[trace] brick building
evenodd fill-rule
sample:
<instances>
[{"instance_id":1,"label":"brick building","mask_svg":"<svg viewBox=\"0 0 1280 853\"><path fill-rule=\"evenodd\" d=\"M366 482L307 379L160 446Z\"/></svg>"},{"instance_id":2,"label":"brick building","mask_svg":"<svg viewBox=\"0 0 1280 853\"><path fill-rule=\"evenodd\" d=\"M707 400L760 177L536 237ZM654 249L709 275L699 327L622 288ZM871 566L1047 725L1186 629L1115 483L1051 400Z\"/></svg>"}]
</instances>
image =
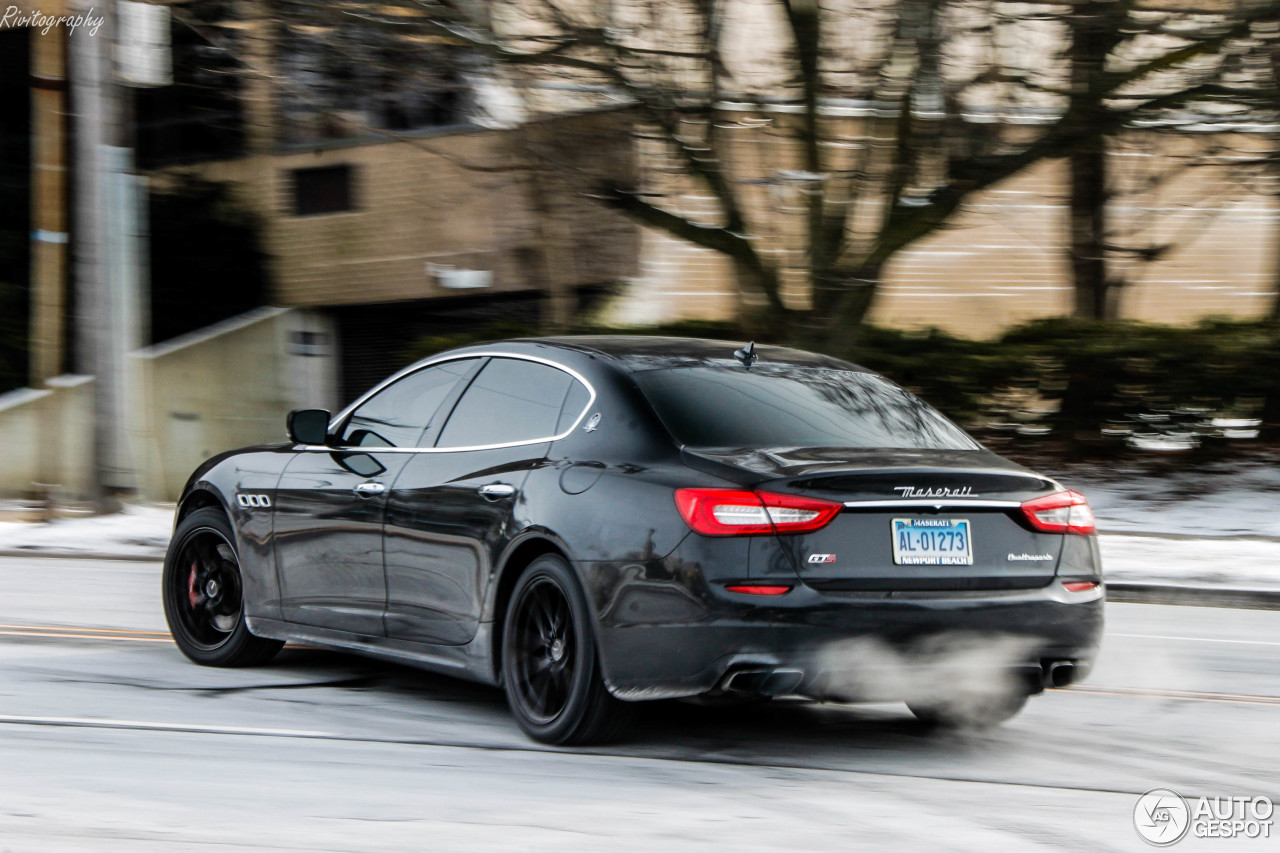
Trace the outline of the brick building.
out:
<instances>
[{"instance_id":1,"label":"brick building","mask_svg":"<svg viewBox=\"0 0 1280 853\"><path fill-rule=\"evenodd\" d=\"M639 236L631 222L586 198L600 180L630 176L635 162L625 108L597 108L525 119L492 81L440 45L411 45L408 57L384 54L380 34L357 34L336 59L324 52L351 29L346 23L287 28L256 1L231 4L235 16L188 27L181 18L211 4L175 4L175 86L145 95L139 106L139 157L158 192L188 176L227 184L261 223L263 247L269 256L271 304L311 310L329 322L334 334L319 333L307 346L334 349L340 364L339 399L348 401L401 364L414 340L508 319L553 330L570 324L582 308L636 273ZM219 99L208 94L213 83L225 88Z\"/></svg>"}]
</instances>

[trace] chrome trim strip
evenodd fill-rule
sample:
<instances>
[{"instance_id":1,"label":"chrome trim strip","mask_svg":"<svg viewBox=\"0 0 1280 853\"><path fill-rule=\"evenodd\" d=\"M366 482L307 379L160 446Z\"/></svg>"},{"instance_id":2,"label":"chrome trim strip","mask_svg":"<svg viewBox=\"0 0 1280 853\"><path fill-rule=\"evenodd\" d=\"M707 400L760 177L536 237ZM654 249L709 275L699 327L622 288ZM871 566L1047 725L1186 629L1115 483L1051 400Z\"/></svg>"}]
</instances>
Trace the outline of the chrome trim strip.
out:
<instances>
[{"instance_id":1,"label":"chrome trim strip","mask_svg":"<svg viewBox=\"0 0 1280 853\"><path fill-rule=\"evenodd\" d=\"M472 446L419 448L397 447L326 446L307 445L295 446L295 451L306 452L384 454L459 452L496 449L552 442L566 438L574 432L591 409L598 396L595 387L576 370L546 358L535 356L492 351L484 351L441 356L403 369L370 390L330 420L330 427L343 422L363 403L393 383L416 372L445 362L476 358L507 358L544 364L567 373L588 389L590 396L582 411L568 428L558 435L514 442Z\"/></svg>"},{"instance_id":2,"label":"chrome trim strip","mask_svg":"<svg viewBox=\"0 0 1280 853\"><path fill-rule=\"evenodd\" d=\"M947 499L898 499L892 500L849 501L844 503L844 507L855 508L898 507L911 506L925 506L937 508L952 507L1020 508L1022 504L1018 501Z\"/></svg>"}]
</instances>

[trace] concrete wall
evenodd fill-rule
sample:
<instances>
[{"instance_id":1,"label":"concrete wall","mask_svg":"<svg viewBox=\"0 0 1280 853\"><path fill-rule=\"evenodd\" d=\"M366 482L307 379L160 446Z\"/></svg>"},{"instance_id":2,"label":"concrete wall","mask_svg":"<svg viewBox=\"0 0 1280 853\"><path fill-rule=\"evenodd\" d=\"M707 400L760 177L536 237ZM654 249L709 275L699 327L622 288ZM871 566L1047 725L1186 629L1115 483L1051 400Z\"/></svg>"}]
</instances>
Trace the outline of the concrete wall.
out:
<instances>
[{"instance_id":1,"label":"concrete wall","mask_svg":"<svg viewBox=\"0 0 1280 853\"><path fill-rule=\"evenodd\" d=\"M327 319L313 313L279 308L266 308L133 354L139 418L135 431L135 454L142 494L155 499L175 499L194 467L214 454L239 446L285 441L285 415L295 408L333 408L337 396L335 333Z\"/></svg>"},{"instance_id":2,"label":"concrete wall","mask_svg":"<svg viewBox=\"0 0 1280 853\"><path fill-rule=\"evenodd\" d=\"M64 376L52 380L46 390L20 389L0 396L0 498L28 498L52 488L59 494L83 495L88 492L90 484L92 397L92 377Z\"/></svg>"},{"instance_id":3,"label":"concrete wall","mask_svg":"<svg viewBox=\"0 0 1280 853\"><path fill-rule=\"evenodd\" d=\"M247 445L284 441L286 413L295 408L335 408L337 381L336 335L330 320L312 312L277 308L264 308L131 355L131 448L140 496L152 500L174 500L195 466L215 453ZM92 377L61 377L47 390L22 389L0 397L0 499L33 496L37 483L53 482L62 500L79 500L90 496L92 461Z\"/></svg>"}]
</instances>

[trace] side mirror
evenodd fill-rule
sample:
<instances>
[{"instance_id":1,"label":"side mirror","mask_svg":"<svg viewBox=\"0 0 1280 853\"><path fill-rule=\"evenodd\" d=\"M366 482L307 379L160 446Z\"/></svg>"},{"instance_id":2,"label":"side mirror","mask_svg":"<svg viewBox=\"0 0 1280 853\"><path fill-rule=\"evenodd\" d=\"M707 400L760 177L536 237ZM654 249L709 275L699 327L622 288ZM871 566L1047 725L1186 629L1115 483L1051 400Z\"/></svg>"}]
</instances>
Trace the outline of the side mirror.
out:
<instances>
[{"instance_id":1,"label":"side mirror","mask_svg":"<svg viewBox=\"0 0 1280 853\"><path fill-rule=\"evenodd\" d=\"M323 445L327 443L330 414L327 410L317 409L304 409L290 412L287 418L287 429L289 437L296 443L308 445Z\"/></svg>"}]
</instances>

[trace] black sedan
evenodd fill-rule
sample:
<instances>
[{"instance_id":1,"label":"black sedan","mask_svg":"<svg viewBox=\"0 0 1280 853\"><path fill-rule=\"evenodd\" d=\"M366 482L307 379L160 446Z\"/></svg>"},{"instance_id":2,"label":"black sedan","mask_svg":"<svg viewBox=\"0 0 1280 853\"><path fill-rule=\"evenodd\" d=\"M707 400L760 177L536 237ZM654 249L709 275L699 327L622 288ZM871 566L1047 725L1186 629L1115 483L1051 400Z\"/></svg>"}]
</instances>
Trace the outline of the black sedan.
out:
<instances>
[{"instance_id":1,"label":"black sedan","mask_svg":"<svg viewBox=\"0 0 1280 853\"><path fill-rule=\"evenodd\" d=\"M291 413L288 443L229 452L201 465L184 488L163 575L165 613L179 649L201 665L240 666L266 662L287 640L367 654L503 687L520 727L537 740L563 744L605 740L619 732L639 700L688 697L727 702L782 695L846 701L901 700L930 724L989 725L1015 714L1030 695L1084 676L1096 654L1102 629L1104 592L1092 513L1083 496L987 451L935 410L877 374L833 358L785 348L653 337L562 337L472 346L433 356L393 376L336 416L317 409Z\"/></svg>"}]
</instances>

